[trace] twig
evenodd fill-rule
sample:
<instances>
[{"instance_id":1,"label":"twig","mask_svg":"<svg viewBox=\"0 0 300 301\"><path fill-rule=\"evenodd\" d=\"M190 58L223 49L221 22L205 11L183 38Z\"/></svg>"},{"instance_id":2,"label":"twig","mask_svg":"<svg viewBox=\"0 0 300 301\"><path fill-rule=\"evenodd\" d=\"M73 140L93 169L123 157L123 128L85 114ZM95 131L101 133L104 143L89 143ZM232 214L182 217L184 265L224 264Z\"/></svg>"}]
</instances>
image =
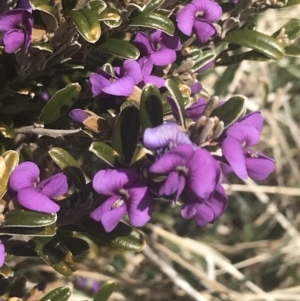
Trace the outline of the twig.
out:
<instances>
[{"instance_id":1,"label":"twig","mask_svg":"<svg viewBox=\"0 0 300 301\"><path fill-rule=\"evenodd\" d=\"M183 290L191 297L195 300L198 301L209 301L204 297L197 291L186 281L178 275L178 274L173 268L173 267L164 261L156 254L154 252L150 247L146 245L144 249L144 254L166 274L175 284Z\"/></svg>"}]
</instances>

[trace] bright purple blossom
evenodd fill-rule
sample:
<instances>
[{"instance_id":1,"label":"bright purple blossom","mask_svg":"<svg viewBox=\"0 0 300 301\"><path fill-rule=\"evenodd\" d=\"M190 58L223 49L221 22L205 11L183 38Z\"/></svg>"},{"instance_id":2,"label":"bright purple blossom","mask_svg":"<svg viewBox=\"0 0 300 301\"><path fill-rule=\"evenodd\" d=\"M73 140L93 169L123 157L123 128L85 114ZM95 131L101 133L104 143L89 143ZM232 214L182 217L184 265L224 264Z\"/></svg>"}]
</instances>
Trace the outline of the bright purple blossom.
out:
<instances>
[{"instance_id":1,"label":"bright purple blossom","mask_svg":"<svg viewBox=\"0 0 300 301\"><path fill-rule=\"evenodd\" d=\"M225 131L225 137L221 144L223 155L232 169L240 178L245 179L249 177L255 180L263 180L268 177L270 173L274 171L275 165L274 160L264 155L252 150L246 148L256 145L259 142L263 124L263 118L260 112L255 112L243 117L242 119L231 126Z\"/></svg>"},{"instance_id":2,"label":"bright purple blossom","mask_svg":"<svg viewBox=\"0 0 300 301\"><path fill-rule=\"evenodd\" d=\"M1 240L0 241L0 268L2 267L5 261L5 247Z\"/></svg>"},{"instance_id":3,"label":"bright purple blossom","mask_svg":"<svg viewBox=\"0 0 300 301\"><path fill-rule=\"evenodd\" d=\"M159 88L163 87L165 83L165 80L162 78L157 76L151 75L153 68L153 61L151 58L143 57L137 62L140 64L142 73L142 79L145 84L154 84Z\"/></svg>"},{"instance_id":4,"label":"bright purple blossom","mask_svg":"<svg viewBox=\"0 0 300 301\"><path fill-rule=\"evenodd\" d=\"M81 123L90 116L89 115L89 114L83 110L81 109L74 109L70 111L68 115L69 115L70 118L77 122Z\"/></svg>"},{"instance_id":5,"label":"bright purple blossom","mask_svg":"<svg viewBox=\"0 0 300 301\"><path fill-rule=\"evenodd\" d=\"M13 53L23 46L24 46L25 52L27 52L32 40L32 35L33 19L28 1L24 1L21 6L24 6L25 9L21 8L13 9L4 13L0 17L0 31L3 35L0 42L4 45L5 52L9 53Z\"/></svg>"},{"instance_id":6,"label":"bright purple blossom","mask_svg":"<svg viewBox=\"0 0 300 301\"><path fill-rule=\"evenodd\" d=\"M95 221L100 221L107 232L111 232L117 225L123 216L128 212L129 220L132 225L137 227L145 225L151 218L150 214L153 209L153 200L146 183L136 172L126 169L113 169L109 170L101 170L93 177L93 186L95 191L103 195L109 196L109 198L92 212L91 216Z\"/></svg>"},{"instance_id":7,"label":"bright purple blossom","mask_svg":"<svg viewBox=\"0 0 300 301\"><path fill-rule=\"evenodd\" d=\"M186 35L190 37L194 31L198 39L202 43L206 43L210 37L216 35L216 29L212 23L219 20L222 14L222 10L220 5L215 2L208 0L194 0L187 5L177 14L176 19L178 24L178 28Z\"/></svg>"},{"instance_id":8,"label":"bright purple blossom","mask_svg":"<svg viewBox=\"0 0 300 301\"><path fill-rule=\"evenodd\" d=\"M140 51L142 57L151 58L154 65L158 66L162 66L167 65L173 63L176 59L176 51L181 50L181 43L177 35L170 36L165 33L158 30L151 30L148 36L142 32L138 32L132 42Z\"/></svg>"},{"instance_id":9,"label":"bright purple blossom","mask_svg":"<svg viewBox=\"0 0 300 301\"><path fill-rule=\"evenodd\" d=\"M35 163L27 161L22 163L14 169L10 177L10 186L13 190L18 191L17 197L19 204L28 209L39 212L50 213L54 213L60 211L60 206L51 199L62 195L66 193L68 189L68 185L66 176L62 173L56 174L47 179L46 179L39 183L38 182L40 171L38 167Z\"/></svg>"},{"instance_id":10,"label":"bright purple blossom","mask_svg":"<svg viewBox=\"0 0 300 301\"><path fill-rule=\"evenodd\" d=\"M90 77L90 82L92 86L92 91L94 95L98 96L99 94L103 95L103 94L119 96L129 96L133 92L134 86L140 83L142 79L142 74L140 65L136 61L130 60L125 60L121 68L114 68L116 74L112 75L106 72L101 69L98 70L98 73L93 73Z\"/></svg>"}]
</instances>

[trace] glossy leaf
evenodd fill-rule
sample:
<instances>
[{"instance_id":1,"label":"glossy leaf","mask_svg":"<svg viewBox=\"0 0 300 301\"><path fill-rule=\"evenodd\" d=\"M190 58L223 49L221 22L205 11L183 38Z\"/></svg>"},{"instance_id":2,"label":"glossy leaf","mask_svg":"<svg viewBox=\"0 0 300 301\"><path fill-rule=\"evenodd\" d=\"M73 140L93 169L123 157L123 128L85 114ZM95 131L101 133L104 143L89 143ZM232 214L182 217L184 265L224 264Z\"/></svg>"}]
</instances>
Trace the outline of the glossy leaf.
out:
<instances>
[{"instance_id":1,"label":"glossy leaf","mask_svg":"<svg viewBox=\"0 0 300 301\"><path fill-rule=\"evenodd\" d=\"M85 240L75 237L59 237L74 256L79 256L89 251L90 250L90 246L89 245Z\"/></svg>"},{"instance_id":2,"label":"glossy leaf","mask_svg":"<svg viewBox=\"0 0 300 301\"><path fill-rule=\"evenodd\" d=\"M8 184L10 175L11 173L18 164L19 160L19 156L17 152L12 150L9 150L4 153L0 158L1 162L0 179L0 199L3 197L6 192L8 188Z\"/></svg>"},{"instance_id":3,"label":"glossy leaf","mask_svg":"<svg viewBox=\"0 0 300 301\"><path fill-rule=\"evenodd\" d=\"M175 27L173 23L170 19L163 15L150 11L145 11L132 18L130 18L130 26L138 26L143 27L160 30L170 35L174 35Z\"/></svg>"},{"instance_id":4,"label":"glossy leaf","mask_svg":"<svg viewBox=\"0 0 300 301\"><path fill-rule=\"evenodd\" d=\"M77 29L81 36L90 43L94 43L98 41L101 35L101 29L100 24L98 20L97 14L91 9L87 8L83 8L79 10L70 10L69 14Z\"/></svg>"},{"instance_id":5,"label":"glossy leaf","mask_svg":"<svg viewBox=\"0 0 300 301\"><path fill-rule=\"evenodd\" d=\"M288 40L293 40L297 39L300 35L300 20L298 19L293 19L291 20L283 26L282 27L284 30L284 34L290 39ZM271 36L275 38L280 34L281 30L281 29L272 34L274 35Z\"/></svg>"},{"instance_id":6,"label":"glossy leaf","mask_svg":"<svg viewBox=\"0 0 300 301\"><path fill-rule=\"evenodd\" d=\"M2 222L2 227L43 227L51 225L55 223L57 219L57 217L56 213L49 214L32 211L23 209L15 208L15 209L8 211L5 215L5 219L3 223Z\"/></svg>"},{"instance_id":7,"label":"glossy leaf","mask_svg":"<svg viewBox=\"0 0 300 301\"><path fill-rule=\"evenodd\" d=\"M50 292L43 297L40 301L66 301L70 298L72 293L72 289L68 286L62 286L60 287L55 289Z\"/></svg>"},{"instance_id":8,"label":"glossy leaf","mask_svg":"<svg viewBox=\"0 0 300 301\"><path fill-rule=\"evenodd\" d=\"M239 45L250 48L259 52L271 59L275 60L279 60L283 58L285 52L283 46L274 38L259 32L247 29L242 30L237 30L231 31L227 33L223 40L227 42Z\"/></svg>"},{"instance_id":9,"label":"glossy leaf","mask_svg":"<svg viewBox=\"0 0 300 301\"><path fill-rule=\"evenodd\" d=\"M3 235L19 235L38 236L54 236L56 233L56 225L55 223L51 224L51 225L43 227L10 227L0 228L0 234Z\"/></svg>"},{"instance_id":10,"label":"glossy leaf","mask_svg":"<svg viewBox=\"0 0 300 301\"><path fill-rule=\"evenodd\" d=\"M76 269L76 263L75 259L70 251L58 238L54 237L36 237L31 239L29 243L34 251L50 266L56 270L56 271L65 276L71 276Z\"/></svg>"},{"instance_id":11,"label":"glossy leaf","mask_svg":"<svg viewBox=\"0 0 300 301\"><path fill-rule=\"evenodd\" d=\"M163 115L162 96L159 90L156 86L157 85L149 84L143 88L141 97L140 108L140 118L141 126L143 131L147 128L151 127L155 127L163 123Z\"/></svg>"},{"instance_id":12,"label":"glossy leaf","mask_svg":"<svg viewBox=\"0 0 300 301\"><path fill-rule=\"evenodd\" d=\"M159 7L164 1L165 0L153 0L149 2L146 7L145 10L149 11L153 11Z\"/></svg>"},{"instance_id":13,"label":"glossy leaf","mask_svg":"<svg viewBox=\"0 0 300 301\"><path fill-rule=\"evenodd\" d=\"M122 106L121 111L117 119L114 129L112 137L112 148L116 150L121 156L126 164L130 163L135 151L137 143L139 138L140 124L139 110L135 102L131 101L126 101Z\"/></svg>"},{"instance_id":14,"label":"glossy leaf","mask_svg":"<svg viewBox=\"0 0 300 301\"><path fill-rule=\"evenodd\" d=\"M101 12L103 12L107 6L107 5L104 1L100 0L95 0L97 1L93 1L89 2L89 4L91 8L91 10L93 10L96 14L97 16L101 14Z\"/></svg>"},{"instance_id":15,"label":"glossy leaf","mask_svg":"<svg viewBox=\"0 0 300 301\"><path fill-rule=\"evenodd\" d=\"M173 100L179 114L179 116L180 124L184 127L186 127L185 118L185 113L184 100L181 92L178 86L173 79L168 79L165 81L165 85L168 90L170 94L170 96Z\"/></svg>"},{"instance_id":16,"label":"glossy leaf","mask_svg":"<svg viewBox=\"0 0 300 301\"><path fill-rule=\"evenodd\" d=\"M124 59L137 59L140 55L140 53L138 49L134 46L129 43L129 42L118 39L112 38L107 38L103 43L96 47L102 51L118 57L120 57Z\"/></svg>"},{"instance_id":17,"label":"glossy leaf","mask_svg":"<svg viewBox=\"0 0 300 301\"><path fill-rule=\"evenodd\" d=\"M115 282L113 281L108 281L102 285L100 289L96 295L94 299L94 301L107 301L113 292L114 292L115 288Z\"/></svg>"},{"instance_id":18,"label":"glossy leaf","mask_svg":"<svg viewBox=\"0 0 300 301\"><path fill-rule=\"evenodd\" d=\"M91 143L89 150L92 152L103 161L113 167L115 166L116 161L118 161L120 160L119 155L114 149L104 142L98 141Z\"/></svg>"},{"instance_id":19,"label":"glossy leaf","mask_svg":"<svg viewBox=\"0 0 300 301\"><path fill-rule=\"evenodd\" d=\"M58 147L53 147L49 152L49 154L52 159L64 172L73 183L75 186L77 190L82 190L85 185L85 177L81 168L79 164L67 151L63 149Z\"/></svg>"},{"instance_id":20,"label":"glossy leaf","mask_svg":"<svg viewBox=\"0 0 300 301\"><path fill-rule=\"evenodd\" d=\"M5 278L9 278L9 277L13 276L13 272L9 266L8 266L5 262L2 267L0 269L0 275Z\"/></svg>"},{"instance_id":21,"label":"glossy leaf","mask_svg":"<svg viewBox=\"0 0 300 301\"><path fill-rule=\"evenodd\" d=\"M62 115L66 113L75 102L76 101L80 91L81 91L81 86L77 83L73 83L69 84L64 88L56 92L53 97L49 100L42 111L40 115L40 120L46 124L53 122L60 118Z\"/></svg>"},{"instance_id":22,"label":"glossy leaf","mask_svg":"<svg viewBox=\"0 0 300 301\"><path fill-rule=\"evenodd\" d=\"M232 124L244 115L246 111L246 102L247 98L241 95L236 95L234 96L233 96L229 99L222 105L217 108L212 112L211 116L215 116L219 118L220 120L224 122L225 128L229 127Z\"/></svg>"},{"instance_id":23,"label":"glossy leaf","mask_svg":"<svg viewBox=\"0 0 300 301\"><path fill-rule=\"evenodd\" d=\"M203 51L202 56L198 58L195 62L195 64L192 68L191 70L194 72L195 72L206 66L206 65L212 61L216 58L216 53L212 50L205 50L207 51Z\"/></svg>"},{"instance_id":24,"label":"glossy leaf","mask_svg":"<svg viewBox=\"0 0 300 301\"><path fill-rule=\"evenodd\" d=\"M290 45L292 46L289 46L285 48L286 56L296 57L300 57L300 47L298 46Z\"/></svg>"},{"instance_id":25,"label":"glossy leaf","mask_svg":"<svg viewBox=\"0 0 300 301\"><path fill-rule=\"evenodd\" d=\"M103 21L106 25L112 28L120 26L122 22L121 12L118 10L114 8L106 8L102 13L97 16L99 21Z\"/></svg>"}]
</instances>

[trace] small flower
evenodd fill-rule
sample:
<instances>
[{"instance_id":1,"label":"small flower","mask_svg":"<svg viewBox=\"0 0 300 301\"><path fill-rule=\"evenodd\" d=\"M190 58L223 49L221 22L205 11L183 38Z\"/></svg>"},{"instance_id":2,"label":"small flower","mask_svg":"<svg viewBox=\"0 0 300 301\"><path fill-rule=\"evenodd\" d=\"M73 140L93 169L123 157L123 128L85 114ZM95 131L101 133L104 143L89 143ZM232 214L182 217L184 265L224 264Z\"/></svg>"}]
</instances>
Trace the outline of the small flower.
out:
<instances>
[{"instance_id":1,"label":"small flower","mask_svg":"<svg viewBox=\"0 0 300 301\"><path fill-rule=\"evenodd\" d=\"M140 64L141 68L142 75L142 79L145 84L154 84L159 88L163 87L165 84L165 80L162 78L157 76L151 75L153 68L153 61L151 58L143 57L137 62Z\"/></svg>"},{"instance_id":2,"label":"small flower","mask_svg":"<svg viewBox=\"0 0 300 301\"><path fill-rule=\"evenodd\" d=\"M93 73L90 77L90 82L92 86L92 91L95 96L106 94L108 95L123 96L129 96L133 92L134 86L140 83L142 79L142 74L140 65L136 61L130 60L125 60L121 68L114 68L117 75L112 75L106 72L101 69L98 70L98 73Z\"/></svg>"},{"instance_id":3,"label":"small flower","mask_svg":"<svg viewBox=\"0 0 300 301\"><path fill-rule=\"evenodd\" d=\"M18 8L6 12L0 16L0 30L3 34L2 39L1 37L1 42L4 46L5 52L9 53L13 53L24 45L25 51L26 53L31 43L32 36L33 18L31 12L26 9Z\"/></svg>"},{"instance_id":4,"label":"small flower","mask_svg":"<svg viewBox=\"0 0 300 301\"><path fill-rule=\"evenodd\" d=\"M5 261L5 247L1 240L0 241L0 268L2 267Z\"/></svg>"},{"instance_id":5,"label":"small flower","mask_svg":"<svg viewBox=\"0 0 300 301\"><path fill-rule=\"evenodd\" d=\"M246 148L255 145L259 142L263 124L263 118L259 112L255 112L243 117L242 119L231 126L225 131L225 137L221 142L221 146L223 154L228 163L237 176L243 179L247 179L248 176L256 180L263 180L268 177L270 173L274 171L275 165L274 160L262 154Z\"/></svg>"},{"instance_id":6,"label":"small flower","mask_svg":"<svg viewBox=\"0 0 300 301\"><path fill-rule=\"evenodd\" d=\"M148 36L142 32L138 32L132 42L140 51L142 57L151 58L154 65L159 66L164 66L173 63L176 59L176 51L181 50L181 43L177 35L170 36L165 33L158 30L151 30Z\"/></svg>"},{"instance_id":7,"label":"small flower","mask_svg":"<svg viewBox=\"0 0 300 301\"><path fill-rule=\"evenodd\" d=\"M219 20L222 14L222 10L220 5L215 2L208 0L194 0L188 4L177 14L176 19L178 24L178 28L187 36L191 36L193 31L194 31L198 39L202 43L206 43L210 37L216 35L216 30L212 22Z\"/></svg>"},{"instance_id":8,"label":"small flower","mask_svg":"<svg viewBox=\"0 0 300 301\"><path fill-rule=\"evenodd\" d=\"M136 172L126 169L113 169L109 170L101 170L93 177L93 186L95 191L103 195L110 196L107 200L92 212L91 216L95 221L100 221L107 232L111 232L117 225L123 216L128 212L130 222L132 225L137 227L145 225L151 218L150 214L153 208L153 200L146 184Z\"/></svg>"},{"instance_id":9,"label":"small flower","mask_svg":"<svg viewBox=\"0 0 300 301\"><path fill-rule=\"evenodd\" d=\"M69 117L75 121L81 123L89 117L89 114L83 110L81 109L74 109L69 112Z\"/></svg>"},{"instance_id":10,"label":"small flower","mask_svg":"<svg viewBox=\"0 0 300 301\"><path fill-rule=\"evenodd\" d=\"M63 173L59 173L54 175L49 178L42 181L43 182L38 183L38 180L40 172L38 167L35 163L27 161L22 163L14 169L10 177L10 186L13 190L18 191L17 197L19 204L28 209L39 212L50 213L54 213L60 211L60 206L51 199L62 195L66 193L68 189L67 178Z\"/></svg>"}]
</instances>

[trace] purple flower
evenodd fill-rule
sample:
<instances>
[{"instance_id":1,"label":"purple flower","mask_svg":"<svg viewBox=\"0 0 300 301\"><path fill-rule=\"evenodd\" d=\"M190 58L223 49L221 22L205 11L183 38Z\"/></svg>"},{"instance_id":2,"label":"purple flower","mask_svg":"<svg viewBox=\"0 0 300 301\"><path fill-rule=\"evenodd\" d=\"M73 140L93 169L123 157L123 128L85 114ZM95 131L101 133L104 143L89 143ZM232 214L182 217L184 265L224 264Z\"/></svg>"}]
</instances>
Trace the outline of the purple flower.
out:
<instances>
[{"instance_id":1,"label":"purple flower","mask_svg":"<svg viewBox=\"0 0 300 301\"><path fill-rule=\"evenodd\" d=\"M88 113L81 109L74 109L69 112L69 117L75 121L81 123L86 119L89 117Z\"/></svg>"},{"instance_id":2,"label":"purple flower","mask_svg":"<svg viewBox=\"0 0 300 301\"><path fill-rule=\"evenodd\" d=\"M225 138L222 140L221 145L223 155L232 169L240 178L245 179L249 176L255 180L263 180L268 177L270 173L274 171L275 165L274 160L264 155L249 149L246 147L254 146L259 142L263 124L263 118L259 112L255 112L243 117L242 119L231 126L225 131Z\"/></svg>"},{"instance_id":3,"label":"purple flower","mask_svg":"<svg viewBox=\"0 0 300 301\"><path fill-rule=\"evenodd\" d=\"M191 36L193 31L194 31L198 39L202 43L206 43L210 37L216 34L216 30L212 22L219 20L222 14L222 10L220 6L215 2L208 0L193 0L190 4L186 5L176 16L176 20L178 24L178 28L187 36Z\"/></svg>"},{"instance_id":4,"label":"purple flower","mask_svg":"<svg viewBox=\"0 0 300 301\"><path fill-rule=\"evenodd\" d=\"M6 12L0 16L0 30L3 34L2 39L1 37L1 42L4 46L5 52L9 53L13 53L17 50L24 45L25 51L26 53L31 43L32 35L33 20L31 12L26 9L18 8L19 9L14 9Z\"/></svg>"},{"instance_id":5,"label":"purple flower","mask_svg":"<svg viewBox=\"0 0 300 301\"><path fill-rule=\"evenodd\" d=\"M95 221L100 221L107 232L111 232L117 225L123 216L128 212L130 222L132 225L137 227L145 225L151 218L150 214L153 208L153 200L146 184L136 172L126 169L113 169L109 170L101 170L93 177L93 186L95 191L102 195L110 196L107 200L92 212L91 216Z\"/></svg>"},{"instance_id":6,"label":"purple flower","mask_svg":"<svg viewBox=\"0 0 300 301\"><path fill-rule=\"evenodd\" d=\"M156 150L162 150L174 148L178 145L183 144L187 144L191 145L192 143L189 138L187 133L183 131L179 128L178 124L174 122L169 122L158 126L154 128L148 128L144 131L143 142L144 146L149 149Z\"/></svg>"},{"instance_id":7,"label":"purple flower","mask_svg":"<svg viewBox=\"0 0 300 301\"><path fill-rule=\"evenodd\" d=\"M22 163L14 169L10 177L10 186L13 190L18 191L17 198L19 203L24 207L31 210L39 212L52 213L58 212L60 210L60 206L51 199L62 195L66 193L68 189L67 178L63 173L59 173L54 175L49 178L42 181L43 182L38 183L38 180L40 172L38 167L35 163L27 161Z\"/></svg>"},{"instance_id":8,"label":"purple flower","mask_svg":"<svg viewBox=\"0 0 300 301\"><path fill-rule=\"evenodd\" d=\"M148 37L145 33L138 32L132 42L140 51L142 57L151 58L154 65L161 66L167 65L173 63L176 59L176 51L181 50L181 43L177 35L170 36L165 33L158 30L151 30Z\"/></svg>"},{"instance_id":9,"label":"purple flower","mask_svg":"<svg viewBox=\"0 0 300 301\"><path fill-rule=\"evenodd\" d=\"M153 68L153 61L151 58L143 57L137 62L140 64L142 73L142 78L144 83L147 84L154 84L159 88L163 87L165 83L165 80L162 78L157 76L151 75Z\"/></svg>"},{"instance_id":10,"label":"purple flower","mask_svg":"<svg viewBox=\"0 0 300 301\"><path fill-rule=\"evenodd\" d=\"M134 86L140 83L142 79L142 74L140 65L136 61L130 60L125 60L121 68L115 68L116 75L112 75L106 72L101 69L98 70L98 73L93 73L90 77L90 82L92 86L92 91L94 95L104 94L119 96L129 96L133 92Z\"/></svg>"},{"instance_id":11,"label":"purple flower","mask_svg":"<svg viewBox=\"0 0 300 301\"><path fill-rule=\"evenodd\" d=\"M1 240L0 241L0 268L2 267L5 261L5 247Z\"/></svg>"}]
</instances>

